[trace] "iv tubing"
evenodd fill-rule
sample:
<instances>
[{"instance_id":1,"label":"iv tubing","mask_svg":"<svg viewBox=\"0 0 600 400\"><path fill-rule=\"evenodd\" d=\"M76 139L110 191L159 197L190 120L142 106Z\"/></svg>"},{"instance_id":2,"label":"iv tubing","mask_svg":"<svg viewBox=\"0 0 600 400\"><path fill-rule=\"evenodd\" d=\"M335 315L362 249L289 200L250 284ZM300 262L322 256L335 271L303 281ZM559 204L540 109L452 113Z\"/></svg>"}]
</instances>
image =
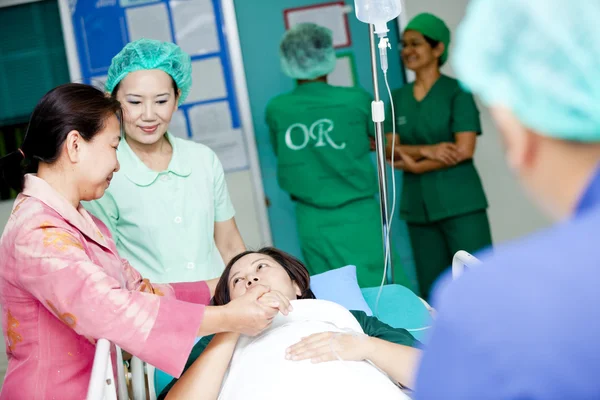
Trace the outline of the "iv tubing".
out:
<instances>
[{"instance_id":1,"label":"iv tubing","mask_svg":"<svg viewBox=\"0 0 600 400\"><path fill-rule=\"evenodd\" d=\"M383 233L383 239L385 259L384 269L386 273L385 277L388 283L392 283L394 276L391 266L391 259L389 231L388 224L389 224L387 184L385 154L384 141L383 122L375 122L376 138L377 167L378 171L381 206L381 213ZM375 43L374 26L369 23L371 59L374 91L375 102L380 102L380 97L378 84L377 53L377 47Z\"/></svg>"},{"instance_id":2,"label":"iv tubing","mask_svg":"<svg viewBox=\"0 0 600 400\"><path fill-rule=\"evenodd\" d=\"M395 120L395 108L393 102L391 91L388 81L387 72L384 72L384 79L388 93L392 116L392 133L393 131L391 161L390 163L392 167L392 196L393 198L391 211L389 215L388 234L388 242L391 235L391 228L393 221L396 204L396 180L394 168L395 150L396 133ZM375 315L378 316L378 307L383 288L387 277L385 268L388 267L387 262L384 268L384 272L376 300L375 307ZM391 248L389 242L388 244L386 259L390 258L391 262ZM390 262L389 268L393 269ZM393 283L393 279L392 281L387 283Z\"/></svg>"}]
</instances>

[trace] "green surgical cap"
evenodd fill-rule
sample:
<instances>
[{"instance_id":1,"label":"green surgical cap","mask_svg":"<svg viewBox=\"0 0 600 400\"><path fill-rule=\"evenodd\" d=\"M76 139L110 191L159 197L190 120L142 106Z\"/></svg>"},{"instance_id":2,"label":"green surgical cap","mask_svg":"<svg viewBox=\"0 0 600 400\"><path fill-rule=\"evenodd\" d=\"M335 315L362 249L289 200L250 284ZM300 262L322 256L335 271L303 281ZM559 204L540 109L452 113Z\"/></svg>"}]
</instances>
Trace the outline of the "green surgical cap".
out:
<instances>
[{"instance_id":1,"label":"green surgical cap","mask_svg":"<svg viewBox=\"0 0 600 400\"><path fill-rule=\"evenodd\" d=\"M192 82L192 74L191 59L189 55L182 51L180 47L172 43L159 41L148 39L142 39L128 43L112 60L105 85L105 89L108 93L112 93L115 87L130 73L135 71L144 70L158 69L163 71L171 76L177 85L181 93L179 97L179 104L183 103L187 97L191 88Z\"/></svg>"},{"instance_id":2,"label":"green surgical cap","mask_svg":"<svg viewBox=\"0 0 600 400\"><path fill-rule=\"evenodd\" d=\"M445 47L445 52L441 55L440 60L441 66L447 61L449 52L449 47L451 39L451 33L444 21L432 14L427 13L423 13L414 17L406 26L405 30L410 30L418 32L427 37L436 41L443 43Z\"/></svg>"},{"instance_id":3,"label":"green surgical cap","mask_svg":"<svg viewBox=\"0 0 600 400\"><path fill-rule=\"evenodd\" d=\"M509 108L524 125L545 135L559 139L583 142L600 142L600 0L474 0L468 8L467 14L458 31L454 62L455 71L462 83L489 105L499 105Z\"/></svg>"},{"instance_id":4,"label":"green surgical cap","mask_svg":"<svg viewBox=\"0 0 600 400\"><path fill-rule=\"evenodd\" d=\"M329 74L334 70L336 63L336 55L333 46L332 31L326 28L312 23L303 23L292 27L284 36L280 45L280 50L281 66L284 73L288 76L294 79L302 79L311 80Z\"/></svg>"}]
</instances>

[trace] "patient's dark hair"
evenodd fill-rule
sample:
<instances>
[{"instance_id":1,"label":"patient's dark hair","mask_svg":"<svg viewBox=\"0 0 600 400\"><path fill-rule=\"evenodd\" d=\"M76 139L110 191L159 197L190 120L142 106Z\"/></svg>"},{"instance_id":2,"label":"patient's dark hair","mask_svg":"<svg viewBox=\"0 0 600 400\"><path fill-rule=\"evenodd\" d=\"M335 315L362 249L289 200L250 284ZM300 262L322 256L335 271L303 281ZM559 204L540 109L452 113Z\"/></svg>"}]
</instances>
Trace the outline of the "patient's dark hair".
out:
<instances>
[{"instance_id":1,"label":"patient's dark hair","mask_svg":"<svg viewBox=\"0 0 600 400\"><path fill-rule=\"evenodd\" d=\"M213 300L213 304L218 305L225 305L231 301L230 292L228 282L232 267L235 263L245 256L251 254L261 254L269 257L281 265L293 282L297 284L300 290L301 294L297 299L316 299L310 288L310 276L308 271L301 261L286 252L270 247L266 247L255 251L247 251L239 254L231 259L224 271L217 285Z\"/></svg>"}]
</instances>

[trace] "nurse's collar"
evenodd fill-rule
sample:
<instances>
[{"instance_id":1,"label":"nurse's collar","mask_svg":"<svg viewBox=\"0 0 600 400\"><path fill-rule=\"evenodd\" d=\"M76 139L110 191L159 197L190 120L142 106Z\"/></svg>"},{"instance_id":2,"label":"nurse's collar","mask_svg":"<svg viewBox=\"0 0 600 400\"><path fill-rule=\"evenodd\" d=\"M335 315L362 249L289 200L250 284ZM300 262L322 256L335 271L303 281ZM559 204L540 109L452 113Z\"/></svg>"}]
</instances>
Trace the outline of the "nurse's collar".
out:
<instances>
[{"instance_id":1,"label":"nurse's collar","mask_svg":"<svg viewBox=\"0 0 600 400\"><path fill-rule=\"evenodd\" d=\"M167 173L171 173L183 177L189 176L191 172L190 160L186 160L178 146L177 139L169 133L167 133L167 138L172 147L173 151L171 160L166 170L162 172L158 172L151 169L144 164L135 153L128 144L126 140L122 140L118 149L118 158L121 165L121 170L127 177L132 182L139 186L149 186L155 182L160 174Z\"/></svg>"}]
</instances>

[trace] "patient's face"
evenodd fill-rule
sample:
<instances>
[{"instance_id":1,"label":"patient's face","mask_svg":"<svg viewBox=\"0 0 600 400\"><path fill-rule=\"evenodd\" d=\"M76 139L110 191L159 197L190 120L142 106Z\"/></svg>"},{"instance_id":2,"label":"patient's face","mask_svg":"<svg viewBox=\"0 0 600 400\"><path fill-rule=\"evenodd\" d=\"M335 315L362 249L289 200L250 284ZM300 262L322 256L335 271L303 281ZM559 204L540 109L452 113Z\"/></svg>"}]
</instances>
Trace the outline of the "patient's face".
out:
<instances>
[{"instance_id":1,"label":"patient's face","mask_svg":"<svg viewBox=\"0 0 600 400\"><path fill-rule=\"evenodd\" d=\"M280 292L291 300L295 299L302 294L298 286L290 277L281 265L268 256L260 254L251 253L243 257L232 266L228 281L228 285L232 300L245 294L247 290L257 285L263 285Z\"/></svg>"}]
</instances>

